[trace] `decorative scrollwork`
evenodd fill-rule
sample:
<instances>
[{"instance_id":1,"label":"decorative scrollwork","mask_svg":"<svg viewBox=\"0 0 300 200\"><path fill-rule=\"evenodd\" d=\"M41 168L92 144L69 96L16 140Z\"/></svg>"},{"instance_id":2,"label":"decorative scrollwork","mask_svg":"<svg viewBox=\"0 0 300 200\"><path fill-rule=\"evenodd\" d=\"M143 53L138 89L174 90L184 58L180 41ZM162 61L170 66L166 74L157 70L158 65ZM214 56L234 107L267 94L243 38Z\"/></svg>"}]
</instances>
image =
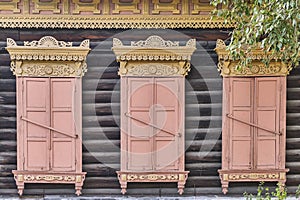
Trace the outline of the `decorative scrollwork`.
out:
<instances>
[{"instance_id":1,"label":"decorative scrollwork","mask_svg":"<svg viewBox=\"0 0 300 200\"><path fill-rule=\"evenodd\" d=\"M72 47L72 42L68 42L60 41L56 40L54 37L50 36L43 36L39 41L35 41L35 40L30 42L28 41L24 41L24 46L39 47Z\"/></svg>"},{"instance_id":2,"label":"decorative scrollwork","mask_svg":"<svg viewBox=\"0 0 300 200\"><path fill-rule=\"evenodd\" d=\"M76 76L83 76L87 70L86 59L87 54L89 51L89 40L85 40L81 43L79 47L73 47L71 42L58 41L54 37L50 36L46 36L37 41L35 40L30 42L26 41L24 42L24 46L17 46L16 42L12 39L8 38L7 41L8 42L7 49L10 55L11 60L11 71L13 71L14 75L21 76L59 76L63 77Z\"/></svg>"},{"instance_id":3,"label":"decorative scrollwork","mask_svg":"<svg viewBox=\"0 0 300 200\"><path fill-rule=\"evenodd\" d=\"M220 71L222 76L265 76L284 75L284 76L288 75L292 68L292 67L283 62L278 58L274 56L273 58L271 54L267 54L262 50L260 48L248 55L252 60L251 65L238 70L237 68L238 62L232 59L229 52L226 48L225 42L221 40L217 40L217 42L215 50L218 55L218 71ZM267 58L268 56L271 60L267 67L262 61Z\"/></svg>"},{"instance_id":4,"label":"decorative scrollwork","mask_svg":"<svg viewBox=\"0 0 300 200\"><path fill-rule=\"evenodd\" d=\"M113 41L113 50L116 56L116 60L120 62L119 75L133 75L144 76L146 75L163 76L181 75L183 76L187 75L190 70L190 62L192 53L196 50L196 39L191 39L187 42L185 46L180 46L178 41L174 42L167 40L165 40L159 36L155 35L149 37L145 40L135 42L131 42L131 46L124 46L121 40L114 38Z\"/></svg>"},{"instance_id":5,"label":"decorative scrollwork","mask_svg":"<svg viewBox=\"0 0 300 200\"><path fill-rule=\"evenodd\" d=\"M180 71L177 66L174 66L166 65L162 64L148 63L150 64L143 64L135 66L128 67L127 75L133 75L144 76L148 75L165 76L175 75L181 72Z\"/></svg>"},{"instance_id":6,"label":"decorative scrollwork","mask_svg":"<svg viewBox=\"0 0 300 200\"><path fill-rule=\"evenodd\" d=\"M166 41L162 38L159 36L155 35L148 37L144 42L143 40L135 42L131 42L131 46L144 47L156 48L169 47L177 47L179 46L179 42Z\"/></svg>"},{"instance_id":7,"label":"decorative scrollwork","mask_svg":"<svg viewBox=\"0 0 300 200\"><path fill-rule=\"evenodd\" d=\"M24 181L30 182L33 181L46 181L50 182L57 181L62 181L73 182L77 179L76 178L75 176L65 175L66 176L60 175L62 176L54 175L24 175Z\"/></svg>"}]
</instances>

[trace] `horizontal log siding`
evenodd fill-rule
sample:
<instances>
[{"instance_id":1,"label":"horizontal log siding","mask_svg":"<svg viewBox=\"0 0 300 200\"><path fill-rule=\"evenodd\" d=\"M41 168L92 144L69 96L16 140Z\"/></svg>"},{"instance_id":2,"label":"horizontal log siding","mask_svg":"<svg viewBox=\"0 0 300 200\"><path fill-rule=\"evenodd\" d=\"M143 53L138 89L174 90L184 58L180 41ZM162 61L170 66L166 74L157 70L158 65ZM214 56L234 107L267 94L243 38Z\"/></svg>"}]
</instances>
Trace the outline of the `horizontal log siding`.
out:
<instances>
[{"instance_id":1,"label":"horizontal log siding","mask_svg":"<svg viewBox=\"0 0 300 200\"><path fill-rule=\"evenodd\" d=\"M85 38L90 38L92 50L88 57L88 71L83 79L83 171L88 172L83 191L83 195L120 195L120 188L115 171L120 169L120 136L119 123L120 93L119 76L117 75L118 65L111 50L112 44L111 37L124 30L43 30L35 29L29 30L1 29L0 34L0 177L0 194L17 194L15 183L12 176L11 170L16 169L16 105L15 78L12 74L9 67L10 61L8 53L5 51L6 37L11 37L19 43L24 40L36 40L45 35L51 35L60 40L71 41L76 45ZM222 79L216 69L217 56L214 51L216 38L227 39L227 34L218 30L193 30L185 29L177 31L197 39L197 51L193 54L192 65L192 70L186 78L186 167L190 172L186 185L184 196L207 194L221 194L220 182L217 171L221 166L221 125L222 103ZM290 169L287 180L288 191L293 191L299 183L300 177L300 85L300 69L296 68L288 78L287 125L287 150L286 154L287 162L286 167ZM175 183L129 183L127 195L154 195L158 196L177 195ZM74 194L73 185L26 184L25 194ZM258 183L230 183L229 195L242 195L243 191L255 192ZM160 34L164 37L164 31L149 30L133 34L123 34L115 36L127 41L145 39L145 34ZM174 33L168 35L168 39L175 40L188 40L182 36ZM273 186L276 184L267 184Z\"/></svg>"}]
</instances>

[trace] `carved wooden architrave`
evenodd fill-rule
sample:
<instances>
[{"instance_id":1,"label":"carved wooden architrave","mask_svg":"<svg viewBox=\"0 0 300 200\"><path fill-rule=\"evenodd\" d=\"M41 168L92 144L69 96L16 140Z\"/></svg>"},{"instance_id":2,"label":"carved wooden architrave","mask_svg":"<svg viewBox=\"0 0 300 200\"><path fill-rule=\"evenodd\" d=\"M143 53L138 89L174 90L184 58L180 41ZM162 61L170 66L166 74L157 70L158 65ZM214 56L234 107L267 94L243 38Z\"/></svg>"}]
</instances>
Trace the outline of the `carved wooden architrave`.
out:
<instances>
[{"instance_id":1,"label":"carved wooden architrave","mask_svg":"<svg viewBox=\"0 0 300 200\"><path fill-rule=\"evenodd\" d=\"M78 46L74 47L71 42L59 41L50 36L46 36L37 41L24 41L24 46L18 46L14 40L9 38L7 40L7 51L9 52L11 60L11 70L17 78L17 134L17 143L18 147L17 156L17 170L12 170L17 186L19 195L23 195L24 183L47 183L74 184L76 193L79 196L85 179L86 172L82 172L82 138L81 136L82 126L81 90L81 85L82 77L87 70L86 57L89 51L89 40L85 40ZM72 115L71 125L75 127L69 134L56 128L51 127L51 125L40 123L36 120L30 120L25 113L26 106L23 99L27 94L27 87L24 82L29 80L30 81L44 84L46 79L52 83L66 83L71 85L67 91L63 89L63 91L70 93L73 99L68 103L72 106L66 110L62 105L60 112L64 112L68 109L71 109ZM29 169L25 163L30 161L26 161L24 140L25 134L30 134L25 132L25 123L49 130L50 135L54 135L58 133L64 134L62 140L64 140L69 137L72 141L72 151L70 160L72 160L72 170L60 170L49 167L49 170L41 169L37 170L33 169ZM48 82L47 92L35 91L36 94L41 94L53 91L52 86ZM57 141L58 136L48 136L47 132L47 141L45 145L52 145L50 137L56 137L55 140ZM67 95L65 94L55 93L63 98ZM49 95L47 99L53 98L54 94ZM49 104L53 105L55 103L46 103L51 101L49 100L44 104ZM54 80L57 82L52 82L49 80Z\"/></svg>"},{"instance_id":2,"label":"carved wooden architrave","mask_svg":"<svg viewBox=\"0 0 300 200\"><path fill-rule=\"evenodd\" d=\"M50 36L45 36L38 41L24 42L24 46L18 46L14 40L10 38L7 39L7 48L6 48L10 55L11 61L11 70L15 76L26 76L49 77L82 77L87 70L86 57L89 51L89 40L85 40L77 47L72 46L71 42L58 41L54 38Z\"/></svg>"},{"instance_id":3,"label":"carved wooden architrave","mask_svg":"<svg viewBox=\"0 0 300 200\"><path fill-rule=\"evenodd\" d=\"M149 37L145 40L135 42L131 42L131 45L125 46L120 40L116 38L113 39L113 50L116 56L116 60L121 63L118 73L121 77L121 86L122 90L121 95L121 164L121 170L117 172L119 181L122 189L121 193L125 194L126 192L128 182L174 182L178 184L178 193L182 195L189 171L185 171L184 166L184 122L181 122L180 129L181 133L175 135L179 145L175 146L172 150L181 152L178 157L175 158L179 167L172 170L165 168L161 169L154 166L156 164L148 164L152 166L151 170L147 169L132 169L128 166L130 161L128 161L129 157L126 152L132 147L128 147L131 139L127 134L126 128L129 119L125 117L129 117L134 120L140 120L126 114L130 106L127 99L131 99L130 89L129 82L135 80L144 81L149 79L174 81L180 89L172 91L177 95L179 102L184 102L184 78L190 70L190 62L192 54L195 51L196 43L195 39L190 39L185 46L180 46L178 42L167 41L158 36L154 35ZM184 118L184 105L178 110ZM143 86L134 85L134 87L143 88ZM147 124L151 127L155 127L157 125ZM154 134L151 138L155 138ZM124 112L125 116L122 116ZM177 123L175 120L173 123Z\"/></svg>"},{"instance_id":4,"label":"carved wooden architrave","mask_svg":"<svg viewBox=\"0 0 300 200\"><path fill-rule=\"evenodd\" d=\"M218 55L218 70L223 77L232 76L284 76L288 75L292 68L292 67L282 62L279 58L273 57L269 54L265 54L263 50L259 49L252 52L250 56L252 60L251 67L245 67L240 70L236 70L236 66L239 61L235 61L229 56L229 52L226 48L225 42L219 39L218 38L215 50ZM261 61L266 58L266 57L272 58L268 67Z\"/></svg>"},{"instance_id":5,"label":"carved wooden architrave","mask_svg":"<svg viewBox=\"0 0 300 200\"><path fill-rule=\"evenodd\" d=\"M235 69L238 62L233 60L230 56L225 44L223 40L218 40L215 50L218 55L218 70L223 78L223 103L222 126L222 169L218 170L222 186L222 190L225 195L228 191L229 182L278 182L282 188L286 181L286 174L289 170L285 166L286 121L286 77L293 68L286 64L279 59L274 57L260 49L253 51L251 55L251 67L245 67L240 70ZM274 145L267 144L259 146L258 142L263 141L262 131L267 131L270 142L274 137ZM248 152L247 139L249 133L250 137L250 158L249 164L242 152ZM264 159L258 153L264 151L264 155L273 159L268 165L263 166ZM276 117L267 117L261 114L271 112L276 113ZM271 60L268 67L262 61L269 56ZM240 145L241 148L234 147L233 144L237 146L239 141L244 141L246 145ZM260 102L269 97L275 102L273 104L268 101ZM274 148L277 154L272 154ZM235 113L239 116L234 118ZM265 121L261 122L264 117ZM265 149L273 149L269 151Z\"/></svg>"},{"instance_id":6,"label":"carved wooden architrave","mask_svg":"<svg viewBox=\"0 0 300 200\"><path fill-rule=\"evenodd\" d=\"M185 46L180 46L179 42L165 41L161 37L157 36L150 36L144 41L132 42L130 46L125 46L119 39L115 38L113 40L113 50L116 56L116 60L120 63L120 67L118 73L121 76L129 75L140 76L186 76L190 70L190 62L192 54L195 51L196 43L195 39L191 39L187 42Z\"/></svg>"}]
</instances>

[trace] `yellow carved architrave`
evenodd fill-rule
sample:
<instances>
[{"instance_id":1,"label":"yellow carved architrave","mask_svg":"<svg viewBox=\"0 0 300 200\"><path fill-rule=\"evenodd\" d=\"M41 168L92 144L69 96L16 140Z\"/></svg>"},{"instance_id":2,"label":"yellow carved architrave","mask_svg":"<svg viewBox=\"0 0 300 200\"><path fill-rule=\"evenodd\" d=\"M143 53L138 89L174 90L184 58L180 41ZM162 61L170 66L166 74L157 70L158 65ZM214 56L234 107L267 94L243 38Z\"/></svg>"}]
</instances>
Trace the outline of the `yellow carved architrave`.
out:
<instances>
[{"instance_id":1,"label":"yellow carved architrave","mask_svg":"<svg viewBox=\"0 0 300 200\"><path fill-rule=\"evenodd\" d=\"M0 28L69 28L99 29L108 28L231 28L235 26L235 22L227 23L222 19L211 19L209 12L212 8L208 2L202 2L199 0L192 0L188 1L182 0L173 0L168 2L164 2L159 0L137 0L127 1L115 0L111 1L107 0L91 0L87 1L75 0L49 0L45 1L39 0L9 0L11 1L0 2Z\"/></svg>"},{"instance_id":2,"label":"yellow carved architrave","mask_svg":"<svg viewBox=\"0 0 300 200\"><path fill-rule=\"evenodd\" d=\"M193 6L192 14L199 14L201 12L210 12L215 9L215 7L209 4L208 6L207 3L202 3L198 1L200 0L192 0Z\"/></svg>"},{"instance_id":3,"label":"yellow carved architrave","mask_svg":"<svg viewBox=\"0 0 300 200\"><path fill-rule=\"evenodd\" d=\"M115 7L113 11L111 12L114 14L118 14L123 11L131 11L136 14L142 13L140 12L142 11L138 9L138 2L139 4L140 0L133 0L133 1L129 3L127 1L126 3L122 2L119 0L112 0L112 4L113 3Z\"/></svg>"},{"instance_id":4,"label":"yellow carved architrave","mask_svg":"<svg viewBox=\"0 0 300 200\"><path fill-rule=\"evenodd\" d=\"M250 54L252 61L251 66L242 68L241 70L237 70L236 65L237 67L238 61L233 60L229 55L229 51L226 48L225 42L221 40L217 40L217 44L215 50L218 55L218 71L220 71L221 75L225 77L228 76L284 76L288 75L292 68L292 67L288 65L283 62L278 58L272 57L268 67L261 61L271 55L270 54L266 54L262 49L258 49L254 51Z\"/></svg>"},{"instance_id":5,"label":"yellow carved architrave","mask_svg":"<svg viewBox=\"0 0 300 200\"><path fill-rule=\"evenodd\" d=\"M53 76L58 77L62 76L65 77L79 77L84 75L87 70L86 57L90 49L89 46L89 40L85 40L77 47L72 46L72 43L70 42L59 41L54 38L50 36L45 36L38 41L24 42L24 46L18 46L14 40L9 38L7 40L7 46L6 48L10 55L11 61L11 70L15 76L28 76L49 77Z\"/></svg>"},{"instance_id":6,"label":"yellow carved architrave","mask_svg":"<svg viewBox=\"0 0 300 200\"><path fill-rule=\"evenodd\" d=\"M154 35L149 37L145 40L135 42L131 42L131 46L124 46L120 40L116 38L113 39L113 50L116 56L117 61L120 62L120 66L118 74L121 76L129 75L136 76L176 76L180 75L183 76L187 75L190 70L190 64L191 56L196 48L196 43L195 39L191 39L187 42L185 46L180 46L178 42L167 41L163 39L159 36Z\"/></svg>"},{"instance_id":7,"label":"yellow carved architrave","mask_svg":"<svg viewBox=\"0 0 300 200\"><path fill-rule=\"evenodd\" d=\"M20 0L10 0L12 1L8 1L0 2L0 10L7 11L12 11L14 13L20 13L21 10L18 7L18 2L19 4Z\"/></svg>"},{"instance_id":8,"label":"yellow carved architrave","mask_svg":"<svg viewBox=\"0 0 300 200\"><path fill-rule=\"evenodd\" d=\"M81 12L93 12L95 14L100 13L100 11L98 7L99 3L99 0L93 0L90 2L83 2L79 0L72 0L72 3L74 3L75 7L73 11L72 10L72 14L79 14Z\"/></svg>"},{"instance_id":9,"label":"yellow carved architrave","mask_svg":"<svg viewBox=\"0 0 300 200\"><path fill-rule=\"evenodd\" d=\"M59 0L53 0L49 2L45 2L38 0L32 0L32 1L34 4L34 10L33 8L32 13L40 13L40 11L47 10L45 11L50 11L56 14L60 13L62 11L58 8Z\"/></svg>"},{"instance_id":10,"label":"yellow carved architrave","mask_svg":"<svg viewBox=\"0 0 300 200\"><path fill-rule=\"evenodd\" d=\"M152 11L153 14L159 14L161 12L172 12L174 14L180 14L180 10L178 9L178 5L180 2L180 0L172 0L172 2L164 3L166 2L160 2L160 0L153 0L153 5L154 7Z\"/></svg>"}]
</instances>

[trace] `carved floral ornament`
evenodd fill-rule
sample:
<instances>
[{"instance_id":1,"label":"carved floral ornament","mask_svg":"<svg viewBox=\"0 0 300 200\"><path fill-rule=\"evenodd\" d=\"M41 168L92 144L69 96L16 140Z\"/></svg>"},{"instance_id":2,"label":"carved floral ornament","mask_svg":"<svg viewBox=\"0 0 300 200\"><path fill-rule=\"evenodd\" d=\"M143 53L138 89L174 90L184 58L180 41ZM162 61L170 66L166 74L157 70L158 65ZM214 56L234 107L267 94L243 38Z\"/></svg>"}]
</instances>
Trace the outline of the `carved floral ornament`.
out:
<instances>
[{"instance_id":1,"label":"carved floral ornament","mask_svg":"<svg viewBox=\"0 0 300 200\"><path fill-rule=\"evenodd\" d=\"M71 42L58 41L54 37L50 36L46 36L37 41L25 41L23 46L18 46L14 40L10 38L7 38L7 46L6 48L10 55L11 61L11 70L15 76L39 76L46 77L50 76L65 77L72 77L83 76L87 70L86 57L90 49L89 46L89 40L85 40L81 42L80 46L74 47Z\"/></svg>"},{"instance_id":2,"label":"carved floral ornament","mask_svg":"<svg viewBox=\"0 0 300 200\"><path fill-rule=\"evenodd\" d=\"M261 61L264 59L268 56L272 56L271 55L265 54L263 50L259 49L255 51L253 51L251 55L250 54L252 61L252 66L250 67L245 67L240 70L236 70L236 66L238 62L239 61L235 61L229 56L229 52L226 48L225 42L219 39L217 42L215 50L218 55L218 71L220 71L222 76L278 76L284 76L288 75L292 68L292 67L288 65L283 62L278 58L272 57L272 59L268 67Z\"/></svg>"},{"instance_id":3,"label":"carved floral ornament","mask_svg":"<svg viewBox=\"0 0 300 200\"><path fill-rule=\"evenodd\" d=\"M131 42L131 46L124 46L120 39L114 38L112 51L113 50L116 56L117 61L120 62L119 75L127 75L146 76L151 75L158 76L187 75L190 70L190 63L191 57L193 53L196 49L196 39L191 39L187 42L185 46L180 46L178 42L167 41L159 36L154 35L147 38L145 41L143 40L135 42Z\"/></svg>"}]
</instances>

